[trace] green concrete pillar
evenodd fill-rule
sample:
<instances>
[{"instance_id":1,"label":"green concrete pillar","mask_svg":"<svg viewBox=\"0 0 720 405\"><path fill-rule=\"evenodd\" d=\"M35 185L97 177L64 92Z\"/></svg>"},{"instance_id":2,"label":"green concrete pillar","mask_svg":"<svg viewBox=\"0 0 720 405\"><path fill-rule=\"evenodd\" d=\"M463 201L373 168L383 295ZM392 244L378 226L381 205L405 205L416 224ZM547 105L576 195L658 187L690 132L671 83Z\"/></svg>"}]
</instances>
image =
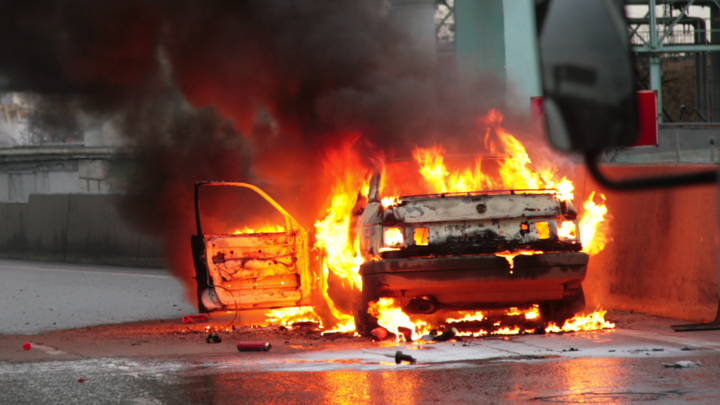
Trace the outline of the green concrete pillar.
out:
<instances>
[{"instance_id":1,"label":"green concrete pillar","mask_svg":"<svg viewBox=\"0 0 720 405\"><path fill-rule=\"evenodd\" d=\"M459 79L461 84L468 84L484 74L491 73L504 83L506 77L505 66L505 44L503 0L455 0L455 42L457 63Z\"/></svg>"}]
</instances>

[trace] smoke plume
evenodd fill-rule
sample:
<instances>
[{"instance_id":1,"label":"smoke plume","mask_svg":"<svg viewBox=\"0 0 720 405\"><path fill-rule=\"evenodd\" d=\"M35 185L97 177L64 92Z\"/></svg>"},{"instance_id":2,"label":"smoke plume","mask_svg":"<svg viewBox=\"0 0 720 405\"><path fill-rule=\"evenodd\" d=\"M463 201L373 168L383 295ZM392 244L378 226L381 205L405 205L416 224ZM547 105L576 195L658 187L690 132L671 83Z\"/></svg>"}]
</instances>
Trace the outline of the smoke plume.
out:
<instances>
[{"instance_id":1,"label":"smoke plume","mask_svg":"<svg viewBox=\"0 0 720 405\"><path fill-rule=\"evenodd\" d=\"M113 121L133 148L134 164L127 195L120 204L128 221L138 229L162 239L171 270L187 281L193 276L188 237L194 233L193 182L203 180L248 181L262 186L304 225L310 228L328 194L329 184L322 171L322 161L327 149L359 135L358 147L387 156L410 156L411 147L443 143L449 153L479 152L484 147L475 120L491 108L504 108L507 89L491 75L463 87L441 80L434 50L421 50L413 38L393 17L393 4L382 0L351 0L143 1L103 2L84 0L43 0L26 2L0 1L0 35L19 39L11 45L0 43L0 88L53 94L53 101L63 97L86 113ZM510 131L526 132L525 112L503 111Z\"/></svg>"}]
</instances>

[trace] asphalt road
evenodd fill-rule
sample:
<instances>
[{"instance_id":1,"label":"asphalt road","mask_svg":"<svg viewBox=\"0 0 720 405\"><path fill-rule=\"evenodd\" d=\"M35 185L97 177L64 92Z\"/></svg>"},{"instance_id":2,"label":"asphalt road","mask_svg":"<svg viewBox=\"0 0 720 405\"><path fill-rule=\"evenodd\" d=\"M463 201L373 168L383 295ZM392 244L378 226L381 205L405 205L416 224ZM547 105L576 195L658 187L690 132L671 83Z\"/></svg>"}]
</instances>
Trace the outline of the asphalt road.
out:
<instances>
[{"instance_id":1,"label":"asphalt road","mask_svg":"<svg viewBox=\"0 0 720 405\"><path fill-rule=\"evenodd\" d=\"M0 265L0 332L0 404L307 404L311 403L354 404L597 403L720 404L720 331L674 333L668 326L681 321L611 311L607 318L618 323L616 329L581 333L465 338L457 342L419 343L372 342L362 338L335 338L274 327L261 328L245 326L230 329L225 317L208 324L183 324L179 316L195 310L183 301L183 290L177 281L162 271L1 260ZM238 352L235 346L239 340L269 340L274 346L269 352ZM417 365L398 364L378 353L392 354L399 350L416 358ZM220 329L222 343L207 344L207 327ZM663 365L676 363L694 366L672 368ZM118 324L75 329L67 329L109 323ZM23 350L24 342L31 342L32 350ZM153 322L119 323L164 318Z\"/></svg>"},{"instance_id":2,"label":"asphalt road","mask_svg":"<svg viewBox=\"0 0 720 405\"><path fill-rule=\"evenodd\" d=\"M262 353L240 353L230 350L224 354L114 358L106 357L81 360L8 363L0 362L0 402L14 404L296 404L433 404L598 403L624 404L638 401L660 404L692 403L697 404L717 404L720 400L720 354L714 342L681 338L694 344L691 351L684 350L679 344L652 333L646 338L638 338L621 331L545 336L527 336L505 339L471 339L471 346L449 342L433 344L434 349L415 350L402 346L381 345L374 350L404 350L418 357L417 365L398 365L359 351L356 343L332 344L314 351L284 349ZM671 369L664 366L679 361L698 362L696 367ZM570 343L579 347L577 351L567 351ZM535 356L523 355L523 351L538 352ZM431 351L443 355L435 358Z\"/></svg>"},{"instance_id":3,"label":"asphalt road","mask_svg":"<svg viewBox=\"0 0 720 405\"><path fill-rule=\"evenodd\" d=\"M156 319L176 318L188 313L195 313L197 309L189 305L184 298L183 288L178 281L163 270L128 268L105 266L9 260L0 260L0 334L26 334L104 324Z\"/></svg>"}]
</instances>

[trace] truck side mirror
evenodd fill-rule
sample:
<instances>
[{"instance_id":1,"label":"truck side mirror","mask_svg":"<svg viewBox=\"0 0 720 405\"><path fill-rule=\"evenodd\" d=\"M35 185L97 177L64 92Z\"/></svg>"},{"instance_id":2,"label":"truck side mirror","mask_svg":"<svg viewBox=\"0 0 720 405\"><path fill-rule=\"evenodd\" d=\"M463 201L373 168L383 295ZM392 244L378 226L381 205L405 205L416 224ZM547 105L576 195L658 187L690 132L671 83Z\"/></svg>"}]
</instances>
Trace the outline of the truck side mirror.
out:
<instances>
[{"instance_id":1,"label":"truck side mirror","mask_svg":"<svg viewBox=\"0 0 720 405\"><path fill-rule=\"evenodd\" d=\"M583 152L589 173L602 185L608 188L620 190L632 190L714 183L718 177L716 170L680 175L663 177L614 180L606 178L597 164L603 148L617 148L633 144L639 135L639 127L635 73L628 32L621 0L535 0L544 101L545 121L552 146L560 150Z\"/></svg>"},{"instance_id":2,"label":"truck side mirror","mask_svg":"<svg viewBox=\"0 0 720 405\"><path fill-rule=\"evenodd\" d=\"M561 150L588 152L609 148L626 146L634 143L639 134L635 74L626 23L621 3L614 0L551 0L538 2L538 28L545 115L548 134L554 147Z\"/></svg>"}]
</instances>

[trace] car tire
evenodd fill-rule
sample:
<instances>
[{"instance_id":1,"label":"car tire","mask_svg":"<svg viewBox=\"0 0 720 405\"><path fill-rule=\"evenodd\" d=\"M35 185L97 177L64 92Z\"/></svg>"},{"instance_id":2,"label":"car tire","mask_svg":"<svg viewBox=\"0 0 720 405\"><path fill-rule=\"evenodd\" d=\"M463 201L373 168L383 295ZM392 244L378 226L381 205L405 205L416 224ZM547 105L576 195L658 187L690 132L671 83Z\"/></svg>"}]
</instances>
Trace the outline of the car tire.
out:
<instances>
[{"instance_id":1,"label":"car tire","mask_svg":"<svg viewBox=\"0 0 720 405\"><path fill-rule=\"evenodd\" d=\"M368 303L377 301L379 298L376 294L372 293L370 288L364 288L361 294L356 295L355 302L353 308L353 312L355 323L357 333L365 337L370 337L373 329L378 327L378 319L367 312L369 307ZM363 282L367 286L364 279Z\"/></svg>"},{"instance_id":2,"label":"car tire","mask_svg":"<svg viewBox=\"0 0 720 405\"><path fill-rule=\"evenodd\" d=\"M562 300L552 301L548 301L540 304L539 308L542 319L546 322L552 322L561 327L567 319L571 318L577 313L585 309L586 306L584 293L581 285L577 290L570 291L566 292L565 296Z\"/></svg>"}]
</instances>

